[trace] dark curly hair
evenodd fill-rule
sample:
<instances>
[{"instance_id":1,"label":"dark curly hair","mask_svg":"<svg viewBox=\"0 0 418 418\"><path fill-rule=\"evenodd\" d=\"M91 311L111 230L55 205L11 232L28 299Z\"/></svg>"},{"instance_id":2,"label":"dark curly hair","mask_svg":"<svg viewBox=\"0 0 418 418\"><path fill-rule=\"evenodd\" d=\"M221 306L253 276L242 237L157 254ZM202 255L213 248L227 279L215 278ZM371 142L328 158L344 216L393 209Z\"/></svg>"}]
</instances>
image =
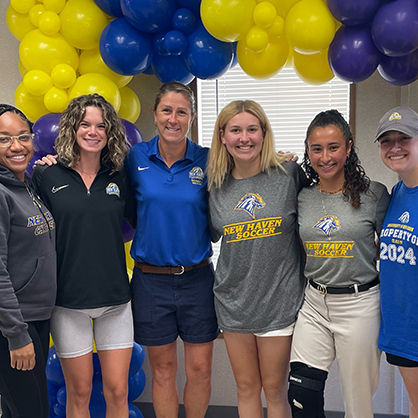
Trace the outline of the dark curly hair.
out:
<instances>
[{"instance_id":1,"label":"dark curly hair","mask_svg":"<svg viewBox=\"0 0 418 418\"><path fill-rule=\"evenodd\" d=\"M26 116L22 111L15 107L11 105L7 104L0 104L0 116L7 112L14 113L18 115L28 126L31 133L33 132L33 124Z\"/></svg>"},{"instance_id":2,"label":"dark curly hair","mask_svg":"<svg viewBox=\"0 0 418 418\"><path fill-rule=\"evenodd\" d=\"M302 166L311 182L311 184L319 184L319 174L312 168L308 154L308 140L314 129L319 127L323 128L332 125L340 129L346 141L346 147L348 147L351 141L352 145L350 153L347 158L344 167L345 180L342 191L345 201L349 201L352 206L357 209L361 203L360 194L368 191L370 184L370 180L360 163L350 127L340 112L333 109L318 113L308 127L305 140L305 151L302 163Z\"/></svg>"}]
</instances>

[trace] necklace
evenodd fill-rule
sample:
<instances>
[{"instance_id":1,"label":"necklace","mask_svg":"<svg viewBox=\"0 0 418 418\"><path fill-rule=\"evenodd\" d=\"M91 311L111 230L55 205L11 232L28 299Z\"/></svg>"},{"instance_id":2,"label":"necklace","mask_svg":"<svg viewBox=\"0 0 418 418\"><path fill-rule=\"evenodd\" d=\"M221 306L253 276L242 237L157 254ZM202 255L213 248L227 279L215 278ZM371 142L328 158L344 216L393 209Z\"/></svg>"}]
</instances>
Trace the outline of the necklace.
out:
<instances>
[{"instance_id":1,"label":"necklace","mask_svg":"<svg viewBox=\"0 0 418 418\"><path fill-rule=\"evenodd\" d=\"M77 171L84 174L91 176L95 176L98 172L99 171L93 172L87 172L80 170L82 169L76 168L76 172Z\"/></svg>"},{"instance_id":2,"label":"necklace","mask_svg":"<svg viewBox=\"0 0 418 418\"><path fill-rule=\"evenodd\" d=\"M329 194L334 194L341 193L343 189L343 187L340 188L336 190L332 191L326 191L321 188L320 183L318 183L317 186L318 190L322 193Z\"/></svg>"}]
</instances>

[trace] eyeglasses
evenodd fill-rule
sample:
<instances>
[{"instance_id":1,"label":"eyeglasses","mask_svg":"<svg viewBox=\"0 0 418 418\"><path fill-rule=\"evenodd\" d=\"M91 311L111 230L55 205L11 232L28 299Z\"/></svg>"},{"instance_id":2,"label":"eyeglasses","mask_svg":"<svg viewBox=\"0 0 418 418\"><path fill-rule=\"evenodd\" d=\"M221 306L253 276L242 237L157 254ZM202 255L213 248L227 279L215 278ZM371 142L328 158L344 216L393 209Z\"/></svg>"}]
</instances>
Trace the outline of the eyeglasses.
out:
<instances>
[{"instance_id":1,"label":"eyeglasses","mask_svg":"<svg viewBox=\"0 0 418 418\"><path fill-rule=\"evenodd\" d=\"M20 134L22 135L12 136L0 136L0 147L10 147L13 143L16 138L22 145L25 145L32 141L34 134Z\"/></svg>"}]
</instances>

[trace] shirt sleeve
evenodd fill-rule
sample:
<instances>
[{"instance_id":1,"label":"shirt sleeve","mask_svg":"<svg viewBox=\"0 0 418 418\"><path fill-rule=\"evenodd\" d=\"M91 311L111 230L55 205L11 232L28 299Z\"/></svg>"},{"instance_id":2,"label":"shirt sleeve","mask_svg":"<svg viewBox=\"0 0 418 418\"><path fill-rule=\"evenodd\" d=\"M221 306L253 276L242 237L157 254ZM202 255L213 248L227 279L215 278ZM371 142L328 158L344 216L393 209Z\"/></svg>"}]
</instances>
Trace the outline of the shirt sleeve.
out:
<instances>
[{"instance_id":1,"label":"shirt sleeve","mask_svg":"<svg viewBox=\"0 0 418 418\"><path fill-rule=\"evenodd\" d=\"M384 185L380 184L382 188L382 191L377 203L376 208L376 231L379 236L380 234L386 213L387 210L390 202L390 196L387 189Z\"/></svg>"}]
</instances>

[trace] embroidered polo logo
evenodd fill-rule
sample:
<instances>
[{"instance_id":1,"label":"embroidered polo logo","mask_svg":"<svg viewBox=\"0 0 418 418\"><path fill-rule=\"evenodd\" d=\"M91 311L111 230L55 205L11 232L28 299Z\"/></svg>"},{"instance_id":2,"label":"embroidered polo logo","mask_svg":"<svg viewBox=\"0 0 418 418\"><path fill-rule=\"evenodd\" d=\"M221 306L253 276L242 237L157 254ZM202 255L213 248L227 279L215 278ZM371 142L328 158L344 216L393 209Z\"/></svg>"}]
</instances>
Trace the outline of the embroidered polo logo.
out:
<instances>
[{"instance_id":1,"label":"embroidered polo logo","mask_svg":"<svg viewBox=\"0 0 418 418\"><path fill-rule=\"evenodd\" d=\"M113 183L109 183L106 188L106 193L109 195L115 195L119 197L120 197L120 190L117 184Z\"/></svg>"},{"instance_id":2,"label":"embroidered polo logo","mask_svg":"<svg viewBox=\"0 0 418 418\"><path fill-rule=\"evenodd\" d=\"M406 211L397 219L400 221L405 224L405 223L409 223L409 216L410 216L408 211Z\"/></svg>"},{"instance_id":3,"label":"embroidered polo logo","mask_svg":"<svg viewBox=\"0 0 418 418\"><path fill-rule=\"evenodd\" d=\"M395 112L391 114L389 118L389 121L395 120L399 120L403 118L402 117L398 112Z\"/></svg>"},{"instance_id":4,"label":"embroidered polo logo","mask_svg":"<svg viewBox=\"0 0 418 418\"><path fill-rule=\"evenodd\" d=\"M331 231L337 231L340 229L340 225L339 221L337 217L331 215L327 215L319 220L313 227L313 228L317 228L321 230L328 237L330 237L331 233Z\"/></svg>"},{"instance_id":5,"label":"embroidered polo logo","mask_svg":"<svg viewBox=\"0 0 418 418\"><path fill-rule=\"evenodd\" d=\"M203 184L204 178L205 176L203 170L198 166L196 166L191 169L189 173L189 178L190 178L192 183L199 186Z\"/></svg>"},{"instance_id":6,"label":"embroidered polo logo","mask_svg":"<svg viewBox=\"0 0 418 418\"><path fill-rule=\"evenodd\" d=\"M255 209L260 209L264 208L266 204L263 199L259 194L252 193L248 193L242 197L234 209L235 210L243 210L249 214L252 218L255 218Z\"/></svg>"}]
</instances>

